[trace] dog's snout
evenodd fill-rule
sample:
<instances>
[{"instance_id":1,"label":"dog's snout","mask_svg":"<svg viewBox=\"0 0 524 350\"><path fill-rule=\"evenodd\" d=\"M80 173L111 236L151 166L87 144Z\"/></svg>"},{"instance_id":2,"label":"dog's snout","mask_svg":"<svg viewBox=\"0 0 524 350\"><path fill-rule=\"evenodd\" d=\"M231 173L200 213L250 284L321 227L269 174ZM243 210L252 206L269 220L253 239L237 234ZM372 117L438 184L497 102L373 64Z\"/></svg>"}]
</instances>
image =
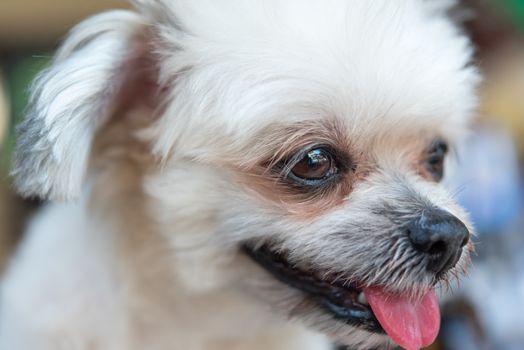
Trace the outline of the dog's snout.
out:
<instances>
[{"instance_id":1,"label":"dog's snout","mask_svg":"<svg viewBox=\"0 0 524 350\"><path fill-rule=\"evenodd\" d=\"M466 226L458 218L443 210L437 209L434 209L423 212L422 216L412 221L407 227L407 233L410 240L415 249L420 252L426 254L429 258L429 263L428 268L433 272L441 274L447 271L455 265L461 256L462 248L467 244L470 234Z\"/></svg>"}]
</instances>

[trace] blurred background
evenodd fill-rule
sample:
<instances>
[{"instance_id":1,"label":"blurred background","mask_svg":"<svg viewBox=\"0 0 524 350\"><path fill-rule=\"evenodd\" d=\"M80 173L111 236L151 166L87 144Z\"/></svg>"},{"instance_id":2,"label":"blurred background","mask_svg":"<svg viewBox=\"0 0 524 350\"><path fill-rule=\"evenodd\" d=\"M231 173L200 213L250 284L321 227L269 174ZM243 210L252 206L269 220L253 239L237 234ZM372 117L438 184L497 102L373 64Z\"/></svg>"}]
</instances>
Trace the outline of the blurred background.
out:
<instances>
[{"instance_id":1,"label":"blurred background","mask_svg":"<svg viewBox=\"0 0 524 350\"><path fill-rule=\"evenodd\" d=\"M467 141L459 155L459 169L447 175L448 185L471 214L478 233L476 238L477 250L469 277L454 288L453 296L443 300L443 324L439 340L431 349L485 349L524 350L524 0L463 0L466 10L461 15L465 20L465 29L473 39L477 48L476 60L486 78L480 90L481 104L471 137ZM8 173L11 154L15 142L14 127L23 116L30 82L39 71L48 64L54 50L71 26L90 14L109 8L128 7L127 2L121 0L0 0L0 272L4 269L22 235L28 218L42 203L20 199L12 190Z\"/></svg>"}]
</instances>

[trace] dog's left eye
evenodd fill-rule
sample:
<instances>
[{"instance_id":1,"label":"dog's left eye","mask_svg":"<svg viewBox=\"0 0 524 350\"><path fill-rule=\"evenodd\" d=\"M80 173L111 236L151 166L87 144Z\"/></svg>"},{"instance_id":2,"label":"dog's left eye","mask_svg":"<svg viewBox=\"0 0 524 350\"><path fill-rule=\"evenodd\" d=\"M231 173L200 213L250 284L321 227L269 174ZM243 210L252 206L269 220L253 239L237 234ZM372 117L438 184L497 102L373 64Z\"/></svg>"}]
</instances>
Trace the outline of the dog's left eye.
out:
<instances>
[{"instance_id":1,"label":"dog's left eye","mask_svg":"<svg viewBox=\"0 0 524 350\"><path fill-rule=\"evenodd\" d=\"M448 145L443 141L436 141L428 151L427 156L425 163L426 168L435 181L439 181L443 178L444 172L444 164L445 156L448 150Z\"/></svg>"},{"instance_id":2,"label":"dog's left eye","mask_svg":"<svg viewBox=\"0 0 524 350\"><path fill-rule=\"evenodd\" d=\"M308 151L298 159L300 160L293 164L289 175L292 179L307 185L316 185L328 179L332 176L338 173L338 169L336 159L330 151L324 148L316 148Z\"/></svg>"}]
</instances>

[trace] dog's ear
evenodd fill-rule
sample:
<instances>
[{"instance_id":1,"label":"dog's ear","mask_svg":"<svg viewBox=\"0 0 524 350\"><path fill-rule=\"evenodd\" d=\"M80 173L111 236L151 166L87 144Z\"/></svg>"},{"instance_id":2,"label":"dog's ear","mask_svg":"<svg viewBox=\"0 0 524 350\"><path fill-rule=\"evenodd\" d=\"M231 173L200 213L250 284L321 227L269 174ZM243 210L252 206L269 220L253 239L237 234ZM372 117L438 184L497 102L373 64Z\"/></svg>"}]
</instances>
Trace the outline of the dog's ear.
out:
<instances>
[{"instance_id":1,"label":"dog's ear","mask_svg":"<svg viewBox=\"0 0 524 350\"><path fill-rule=\"evenodd\" d=\"M145 59L141 57L149 50L145 32L147 27L142 16L132 11L116 10L100 14L86 20L74 28L56 55L50 67L41 73L34 83L27 116L18 129L18 138L13 166L16 187L22 195L58 199L66 199L74 197L80 192L87 166L92 142L96 132L124 102L123 91L139 83L131 80L138 79L137 64Z\"/></svg>"}]
</instances>

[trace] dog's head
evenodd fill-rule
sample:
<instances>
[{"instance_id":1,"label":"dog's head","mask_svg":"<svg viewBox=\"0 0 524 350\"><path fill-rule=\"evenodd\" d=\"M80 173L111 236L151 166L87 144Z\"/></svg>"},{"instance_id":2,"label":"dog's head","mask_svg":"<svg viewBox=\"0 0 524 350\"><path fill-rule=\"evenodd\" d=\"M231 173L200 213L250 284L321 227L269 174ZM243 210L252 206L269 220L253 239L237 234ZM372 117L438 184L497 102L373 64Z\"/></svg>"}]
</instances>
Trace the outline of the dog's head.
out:
<instances>
[{"instance_id":1,"label":"dog's head","mask_svg":"<svg viewBox=\"0 0 524 350\"><path fill-rule=\"evenodd\" d=\"M20 128L20 138L14 171L23 194L57 198L73 198L82 189L93 139L112 119L143 115L147 126L139 138L147 141L160 166L143 181L153 203L153 215L176 248L177 269L185 287L206 291L240 286L281 308L283 312L354 346L367 347L385 342L384 329L399 343L410 347L430 343L439 327L433 287L464 270L468 258L470 227L466 215L441 184L447 157L463 134L476 100L473 92L479 76L469 63L472 51L468 41L446 15L447 8L425 0L384 1L199 1L137 1L137 12L115 11L94 17L75 28L50 67L35 83L30 114ZM408 327L416 330L413 337L406 333ZM177 249L188 244L196 247Z\"/></svg>"}]
</instances>

